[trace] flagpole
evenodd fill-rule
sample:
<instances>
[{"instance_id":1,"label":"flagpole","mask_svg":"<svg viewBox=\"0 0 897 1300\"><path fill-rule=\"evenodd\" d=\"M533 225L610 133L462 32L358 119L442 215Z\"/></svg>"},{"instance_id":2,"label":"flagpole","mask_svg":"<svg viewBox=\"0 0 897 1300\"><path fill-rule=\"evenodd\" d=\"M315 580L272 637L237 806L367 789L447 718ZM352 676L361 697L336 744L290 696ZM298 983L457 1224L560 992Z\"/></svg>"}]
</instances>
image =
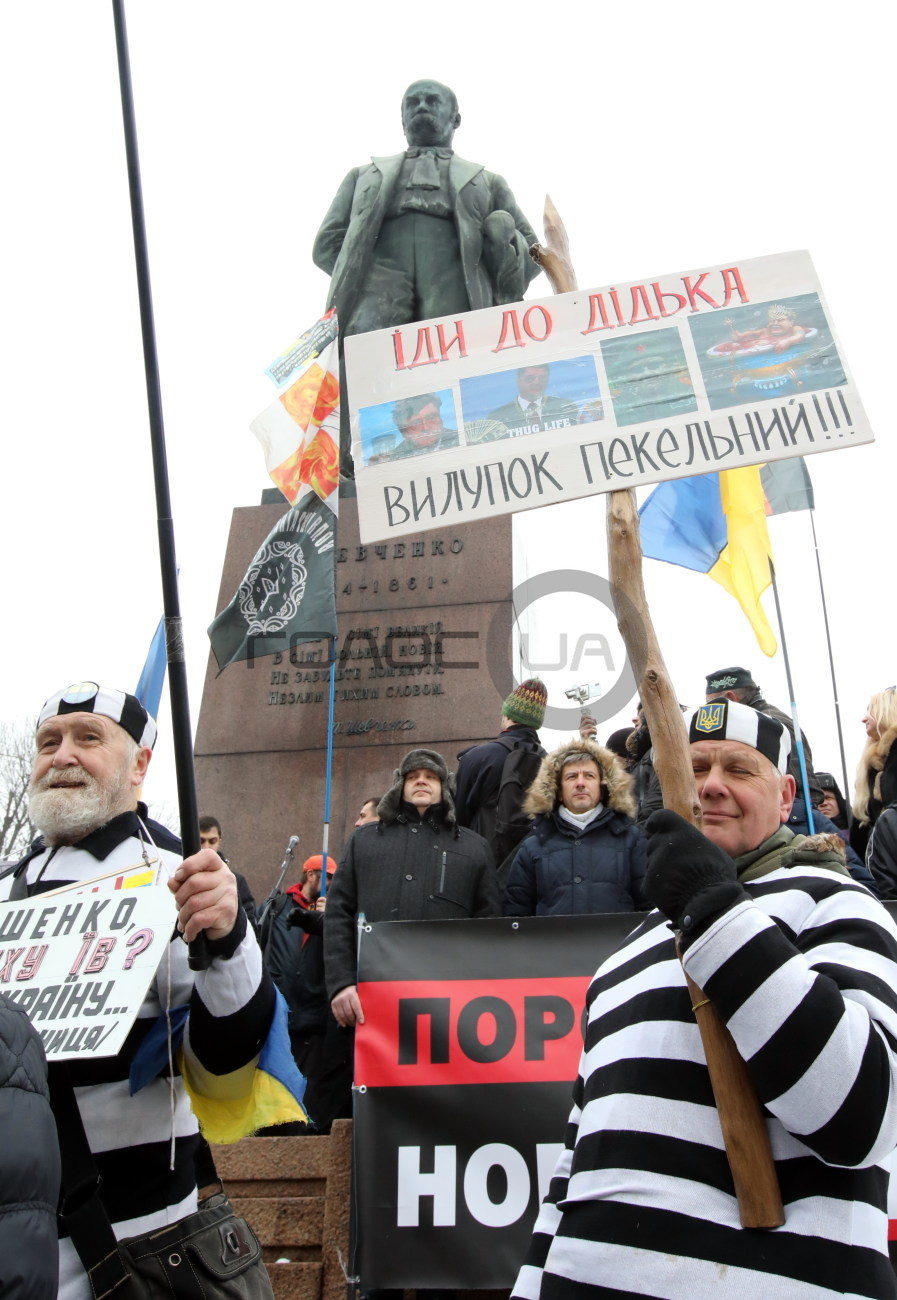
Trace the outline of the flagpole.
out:
<instances>
[{"instance_id":1,"label":"flagpole","mask_svg":"<svg viewBox=\"0 0 897 1300\"><path fill-rule=\"evenodd\" d=\"M199 851L200 843L182 623L179 605L176 560L149 267L131 76L123 0L112 0L132 221L153 466L174 752L182 845L186 857ZM195 970L205 969L210 964L205 937L201 934L189 944L189 966Z\"/></svg>"},{"instance_id":2,"label":"flagpole","mask_svg":"<svg viewBox=\"0 0 897 1300\"><path fill-rule=\"evenodd\" d=\"M330 666L330 681L328 713L325 783L324 816L322 838L322 851L323 857L321 881L321 896L326 898L327 888L327 872L329 841L333 746L333 734L336 663L336 637L329 637L328 642L328 651Z\"/></svg>"},{"instance_id":3,"label":"flagpole","mask_svg":"<svg viewBox=\"0 0 897 1300\"><path fill-rule=\"evenodd\" d=\"M849 796L849 785L841 721L839 697L835 672L827 611L827 605L821 565L820 555L815 527L814 509L810 508L810 514L816 561L829 660L833 692L838 739L844 784L842 788L845 797Z\"/></svg>"},{"instance_id":4,"label":"flagpole","mask_svg":"<svg viewBox=\"0 0 897 1300\"><path fill-rule=\"evenodd\" d=\"M815 833L812 805L810 797L805 753L795 697L783 620L773 561L770 556L769 566L786 675L786 679L794 730L794 738L798 758L802 790L805 801L809 834Z\"/></svg>"}]
</instances>

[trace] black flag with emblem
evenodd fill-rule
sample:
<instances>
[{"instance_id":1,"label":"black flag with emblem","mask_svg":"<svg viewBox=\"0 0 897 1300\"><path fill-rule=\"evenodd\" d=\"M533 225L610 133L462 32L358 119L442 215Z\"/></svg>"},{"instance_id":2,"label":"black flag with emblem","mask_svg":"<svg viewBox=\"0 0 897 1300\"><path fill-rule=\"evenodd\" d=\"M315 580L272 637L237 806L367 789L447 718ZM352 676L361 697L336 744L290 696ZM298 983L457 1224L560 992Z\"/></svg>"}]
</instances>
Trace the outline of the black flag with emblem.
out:
<instances>
[{"instance_id":1,"label":"black flag with emblem","mask_svg":"<svg viewBox=\"0 0 897 1300\"><path fill-rule=\"evenodd\" d=\"M208 630L213 652L221 670L231 663L287 650L294 644L337 636L334 571L335 515L312 491L293 506L269 534L255 556L231 603L216 617Z\"/></svg>"}]
</instances>

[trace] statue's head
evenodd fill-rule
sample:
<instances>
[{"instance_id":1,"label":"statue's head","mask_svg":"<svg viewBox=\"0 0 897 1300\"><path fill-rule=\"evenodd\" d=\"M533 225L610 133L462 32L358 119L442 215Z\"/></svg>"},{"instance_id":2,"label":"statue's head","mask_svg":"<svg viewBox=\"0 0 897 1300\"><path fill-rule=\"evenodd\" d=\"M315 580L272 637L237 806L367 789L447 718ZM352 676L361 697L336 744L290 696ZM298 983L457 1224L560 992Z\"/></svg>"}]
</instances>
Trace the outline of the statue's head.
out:
<instances>
[{"instance_id":1,"label":"statue's head","mask_svg":"<svg viewBox=\"0 0 897 1300\"><path fill-rule=\"evenodd\" d=\"M402 98L402 119L404 134L409 145L422 145L449 146L455 130L461 122L457 101L454 91L440 83L429 80L421 80L411 84Z\"/></svg>"}]
</instances>

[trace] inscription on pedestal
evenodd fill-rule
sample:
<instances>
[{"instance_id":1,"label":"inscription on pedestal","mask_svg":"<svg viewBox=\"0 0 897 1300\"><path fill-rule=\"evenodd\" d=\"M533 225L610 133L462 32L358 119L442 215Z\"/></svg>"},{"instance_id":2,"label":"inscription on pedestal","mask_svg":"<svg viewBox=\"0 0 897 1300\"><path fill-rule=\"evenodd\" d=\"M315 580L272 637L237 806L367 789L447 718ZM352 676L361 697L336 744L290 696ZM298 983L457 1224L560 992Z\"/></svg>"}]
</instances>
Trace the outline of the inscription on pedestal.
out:
<instances>
[{"instance_id":1,"label":"inscription on pedestal","mask_svg":"<svg viewBox=\"0 0 897 1300\"><path fill-rule=\"evenodd\" d=\"M458 750L497 733L501 701L511 688L511 525L509 516L457 529L364 546L358 540L355 500L341 500L335 568L338 619L333 730L334 749L331 847L339 850L354 821L360 799L385 788L402 753L415 746L434 746L453 766ZM196 758L201 808L225 819L226 809L246 805L247 825L225 827L227 853L251 878L276 856L291 833L302 833L302 855L320 850L329 693L328 645L286 640L276 654L232 665L219 675L210 657L197 730ZM278 505L235 509L219 593L219 609L230 600L257 549L283 511ZM497 640L508 647L507 670L501 681L489 669L487 648Z\"/></svg>"}]
</instances>

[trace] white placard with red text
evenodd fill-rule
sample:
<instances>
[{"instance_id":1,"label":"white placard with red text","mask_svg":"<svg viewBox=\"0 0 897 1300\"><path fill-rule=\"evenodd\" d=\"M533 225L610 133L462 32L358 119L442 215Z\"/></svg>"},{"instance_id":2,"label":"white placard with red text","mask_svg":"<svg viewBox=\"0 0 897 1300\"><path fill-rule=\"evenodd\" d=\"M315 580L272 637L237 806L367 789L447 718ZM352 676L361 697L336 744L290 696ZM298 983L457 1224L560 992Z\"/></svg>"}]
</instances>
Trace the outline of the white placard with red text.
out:
<instances>
[{"instance_id":1,"label":"white placard with red text","mask_svg":"<svg viewBox=\"0 0 897 1300\"><path fill-rule=\"evenodd\" d=\"M362 541L367 542L618 489L866 443L873 438L808 253L800 251L469 313L345 338L345 356ZM539 402L530 406L533 370L541 372ZM412 413L395 403L411 398Z\"/></svg>"}]
</instances>

